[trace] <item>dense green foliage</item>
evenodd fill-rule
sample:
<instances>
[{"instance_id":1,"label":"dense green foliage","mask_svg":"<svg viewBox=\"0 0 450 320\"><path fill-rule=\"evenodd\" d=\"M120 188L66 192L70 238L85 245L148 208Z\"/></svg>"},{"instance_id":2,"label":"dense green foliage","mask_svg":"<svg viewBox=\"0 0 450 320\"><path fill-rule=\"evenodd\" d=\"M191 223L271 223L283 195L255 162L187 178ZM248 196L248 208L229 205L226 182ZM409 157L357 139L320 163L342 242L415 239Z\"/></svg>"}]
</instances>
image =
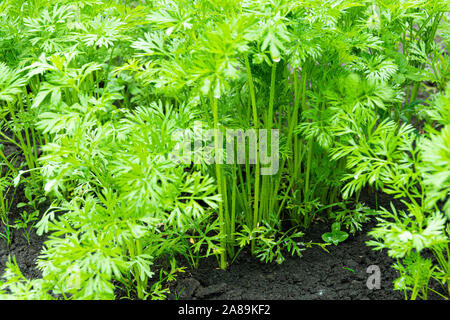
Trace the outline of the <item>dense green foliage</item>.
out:
<instances>
[{"instance_id":1,"label":"dense green foliage","mask_svg":"<svg viewBox=\"0 0 450 320\"><path fill-rule=\"evenodd\" d=\"M450 37L448 15L450 4L447 0L288 1L234 0L131 1L107 0L5 0L0 3L0 210L2 238L10 244L12 228L22 229L27 239L34 230L48 237L37 263L43 278L31 280L24 278L13 258L9 262L0 291L0 298L37 299L115 299L118 288L141 299L166 297L165 283L181 271L179 258L184 257L194 268L202 257L216 255L220 267L225 269L245 246L262 261L282 263L286 254L298 255L312 244L299 241L309 226L318 221L334 221L332 231L323 237L326 242L337 244L361 228L374 215L379 223L370 233L374 239L368 243L398 259L395 267L402 274L395 284L409 298L426 298L429 281L435 279L450 293L449 221L450 217L450 60L447 49ZM271 175L261 175L268 162L257 153L255 163L220 163L219 133L231 129L262 129L279 131L279 169ZM175 162L171 153L182 141L180 130L194 132L198 123L204 129L214 129L214 144L203 141L200 151L212 153L216 163ZM371 210L358 200L364 187L387 193L401 200L403 206ZM20 203L21 219L13 222L7 219L20 184L29 203ZM4 154L4 145L15 145L19 153ZM168 261L158 275L153 267L156 262ZM433 262L420 254L427 248L436 257Z\"/></svg>"}]
</instances>

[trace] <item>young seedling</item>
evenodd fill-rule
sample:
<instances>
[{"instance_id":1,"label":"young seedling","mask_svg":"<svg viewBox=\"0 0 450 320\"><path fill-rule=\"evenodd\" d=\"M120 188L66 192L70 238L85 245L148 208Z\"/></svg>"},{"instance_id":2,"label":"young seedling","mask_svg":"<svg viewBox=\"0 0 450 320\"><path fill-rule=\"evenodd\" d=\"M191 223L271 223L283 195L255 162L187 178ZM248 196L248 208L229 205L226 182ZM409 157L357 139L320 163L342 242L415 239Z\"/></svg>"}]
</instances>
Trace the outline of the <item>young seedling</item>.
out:
<instances>
[{"instance_id":1,"label":"young seedling","mask_svg":"<svg viewBox=\"0 0 450 320\"><path fill-rule=\"evenodd\" d=\"M345 241L348 237L348 233L340 230L340 223L336 222L332 224L331 231L323 234L322 237L323 240L328 243L334 243L332 244L337 245L341 242Z\"/></svg>"},{"instance_id":2,"label":"young seedling","mask_svg":"<svg viewBox=\"0 0 450 320\"><path fill-rule=\"evenodd\" d=\"M351 272L356 274L356 271L354 269L347 267L344 266L343 269L346 270L350 271Z\"/></svg>"},{"instance_id":3,"label":"young seedling","mask_svg":"<svg viewBox=\"0 0 450 320\"><path fill-rule=\"evenodd\" d=\"M16 220L14 225L14 229L15 228L19 230L21 229L23 230L23 234L29 245L30 243L30 238L31 232L35 224L38 219L39 213L39 211L34 211L30 214L25 210L20 214L21 218Z\"/></svg>"}]
</instances>

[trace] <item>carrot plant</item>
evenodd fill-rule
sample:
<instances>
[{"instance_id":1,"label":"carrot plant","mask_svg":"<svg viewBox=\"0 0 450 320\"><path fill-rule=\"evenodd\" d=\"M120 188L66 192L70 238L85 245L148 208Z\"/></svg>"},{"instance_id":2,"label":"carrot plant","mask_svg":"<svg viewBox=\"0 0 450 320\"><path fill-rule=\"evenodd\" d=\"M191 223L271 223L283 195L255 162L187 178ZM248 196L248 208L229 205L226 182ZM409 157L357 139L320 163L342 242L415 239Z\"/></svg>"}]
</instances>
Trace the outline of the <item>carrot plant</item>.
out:
<instances>
[{"instance_id":1,"label":"carrot plant","mask_svg":"<svg viewBox=\"0 0 450 320\"><path fill-rule=\"evenodd\" d=\"M264 224L283 219L291 220L293 225L308 227L322 207L341 203L338 195L341 174L345 171L341 162L333 175L334 163L325 150L334 139L322 140L312 126L321 122L319 113L326 110L323 94L327 81L334 83L337 74L347 72L341 65L347 60L351 61L350 51L356 46L382 50L381 41L367 32L365 26L356 24L352 27L362 34L342 35L339 43L331 40L353 26L345 24L364 14L362 6L347 2L317 10L321 4L313 1L295 4L283 1L266 3L256 2L224 2L216 7L191 5L187 3L161 3L149 17L151 29L133 45L148 62L144 71L137 71L146 83L153 83L160 94L169 94L176 99L181 96L199 101L205 122L214 128L224 130L237 127L271 130L276 128L284 139L276 160L280 169L273 175L261 175L264 165L257 152L253 163L238 166L216 163L215 174L222 199L219 211L219 219L224 226L221 233L225 240L222 244L224 251L232 255L235 244L233 232L244 226L255 230ZM224 268L226 259L222 255L220 265ZM318 166L329 171L318 174ZM254 252L256 240L251 240L251 247ZM216 155L223 146L215 145ZM223 7L227 9L225 13L219 14Z\"/></svg>"},{"instance_id":2,"label":"carrot plant","mask_svg":"<svg viewBox=\"0 0 450 320\"><path fill-rule=\"evenodd\" d=\"M401 198L406 210L398 209L391 204L391 208L384 208L379 214L377 227L368 233L376 239L367 243L378 250L384 248L388 249L388 254L398 260L393 267L399 271L400 276L395 282L395 289L403 290L407 299L427 298L428 291L433 291L448 300L449 294L449 264L448 255L449 251L448 201L448 125L448 114L445 110L448 106L449 86L445 92L439 95L433 100L432 108L446 118L439 124L445 125L440 132L436 132L431 126L426 135L417 137L411 133L401 136L402 144L398 145L399 157L393 159L392 163L388 164L380 179L385 192ZM446 296L430 288L430 279L435 279L443 288ZM426 249L430 250L435 258L435 262L424 257L422 253Z\"/></svg>"},{"instance_id":3,"label":"carrot plant","mask_svg":"<svg viewBox=\"0 0 450 320\"><path fill-rule=\"evenodd\" d=\"M18 147L26 160L20 164L0 154L13 188L23 183L28 202L21 221L15 223L27 232L38 215L37 232L49 236L37 262L43 276L36 280L25 280L13 258L9 262L2 291L22 298L113 299L118 285L129 297L164 298L163 279L171 279L180 269L174 259L183 256L195 268L202 257L216 255L220 269L226 269L246 246L256 257L265 262L283 262L287 253L299 256L311 244L300 241L309 226L319 221L331 221L335 227L324 239L333 244L346 239L347 231L353 235L374 214L383 226L373 231L379 247L397 244L410 236L405 233L390 234L398 225L418 231L437 225L422 248L433 248L440 265L426 275L444 283L449 270L446 265L444 222L439 204L449 191L436 181L445 181L445 159L432 159L431 150L439 145L445 155L446 131L439 132L440 126L447 126L445 93L431 103L420 95L424 90L433 93L444 92L448 78L448 1L315 0L289 1L232 0L130 1L103 0L89 1L36 0L32 1L7 0L0 3L0 68L1 140ZM370 210L359 201L361 191L367 186L408 199L409 208L398 217L396 209ZM398 257L408 256L406 267L397 266L410 282L410 264L428 267L429 263L409 254L413 247L404 247ZM157 261L166 258L173 262L169 270L160 271L160 281L152 285ZM182 147L195 150L181 159L173 156ZM412 297L417 298L424 279L418 279ZM39 212L39 205L48 200L52 203L45 212ZM421 131L428 146L421 150L418 143ZM416 128L418 121L427 123L426 129ZM397 223L385 222L392 216ZM10 210L3 205L2 213Z\"/></svg>"},{"instance_id":4,"label":"carrot plant","mask_svg":"<svg viewBox=\"0 0 450 320\"><path fill-rule=\"evenodd\" d=\"M11 174L11 172L9 169L5 169L3 163L1 163L0 189L0 217L2 224L2 230L0 234L1 238L5 240L8 247L12 241L12 231L11 229L12 225L9 218L11 209L15 194L15 189L13 189ZM12 192L12 196L10 195Z\"/></svg>"}]
</instances>

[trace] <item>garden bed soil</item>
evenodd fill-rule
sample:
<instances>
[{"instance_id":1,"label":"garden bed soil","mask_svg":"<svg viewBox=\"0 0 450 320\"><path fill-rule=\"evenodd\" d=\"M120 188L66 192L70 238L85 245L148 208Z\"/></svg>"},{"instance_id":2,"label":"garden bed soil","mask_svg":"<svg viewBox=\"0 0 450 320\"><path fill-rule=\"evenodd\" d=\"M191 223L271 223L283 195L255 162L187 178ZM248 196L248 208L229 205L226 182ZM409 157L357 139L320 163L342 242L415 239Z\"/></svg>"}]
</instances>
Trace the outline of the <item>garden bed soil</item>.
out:
<instances>
[{"instance_id":1,"label":"garden bed soil","mask_svg":"<svg viewBox=\"0 0 450 320\"><path fill-rule=\"evenodd\" d=\"M393 281L400 275L392 267L395 261L388 256L386 250L376 251L366 245L366 241L374 239L366 234L376 225L374 220L363 226L363 230L357 233L338 245L327 245L328 252L316 245L303 251L302 257L285 256L286 260L280 265L275 263L268 264L261 262L247 251L242 252L226 271L219 269L217 259L213 257L201 260L198 269L189 268L186 272L179 275L177 281L171 285L169 299L192 300L218 299L223 300L366 300L404 300L404 295L403 291L394 290ZM401 202L381 193L376 194L365 189L361 195L360 200L371 208L382 207L388 208L392 200L399 210L403 208ZM305 233L304 242L323 243L322 234L330 231L330 225L326 223L312 225ZM373 266L379 270L380 278L380 286L378 290L367 284L372 284ZM432 280L430 285L432 289L445 294L439 285ZM428 295L428 300L441 300L440 296L430 291Z\"/></svg>"},{"instance_id":2,"label":"garden bed soil","mask_svg":"<svg viewBox=\"0 0 450 320\"><path fill-rule=\"evenodd\" d=\"M41 276L41 272L36 267L36 260L42 249L43 244L46 238L45 236L38 236L34 230L30 234L30 243L27 242L22 230L11 229L12 238L11 245L8 247L5 239L0 238L0 276L4 274L4 269L9 258L15 258L20 269L23 275L28 278L31 279L37 278ZM19 186L12 207L12 211L9 216L9 223L13 225L15 220L20 218L20 209L15 208L18 202L27 202L22 189L22 186ZM0 227L0 232L4 232L3 226Z\"/></svg>"},{"instance_id":3,"label":"garden bed soil","mask_svg":"<svg viewBox=\"0 0 450 320\"><path fill-rule=\"evenodd\" d=\"M354 299L387 300L403 300L402 292L393 290L393 281L397 275L395 270L391 268L393 261L383 252L375 252L364 244L369 238L363 233L358 233L337 246L331 245L327 247L328 253L318 246L314 246L305 250L301 258L286 256L286 260L280 266L276 263L265 264L246 251L242 251L227 270L218 269L217 259L213 257L201 260L197 269L188 269L183 273L179 273L176 281L170 284L170 292L168 299L183 299L263 300L268 299L274 300L287 299L305 300L328 299L337 300ZM32 234L29 245L20 233L15 230L11 246L7 248L4 241L0 241L0 273L2 273L9 255L14 256L23 274L28 278L36 278L40 276L40 271L35 268L35 261L41 250L43 243L42 237ZM366 271L371 264L379 267L381 284L380 289L369 289L366 284L371 274ZM322 233L329 231L329 226L319 223L311 228L305 238L314 242L323 242L320 238Z\"/></svg>"},{"instance_id":4,"label":"garden bed soil","mask_svg":"<svg viewBox=\"0 0 450 320\"><path fill-rule=\"evenodd\" d=\"M36 267L36 260L42 249L44 237L37 236L35 232L32 232L30 236L30 245L20 231L14 230L11 246L8 248L4 240L0 238L0 276L2 276L9 256L14 257L22 273L26 278L31 279L39 278L41 276L41 272Z\"/></svg>"},{"instance_id":5,"label":"garden bed soil","mask_svg":"<svg viewBox=\"0 0 450 320\"><path fill-rule=\"evenodd\" d=\"M269 264L261 262L247 251L242 251L226 271L219 269L215 256L200 260L197 270L187 267L185 273L179 273L176 281L169 283L170 293L167 299L182 299L263 300L267 299L278 300L316 300L321 299L332 300L361 299L378 300L404 300L403 292L393 290L393 280L399 276L392 267L393 261L385 251L374 251L364 243L370 239L366 233L374 226L373 222L364 226L363 230L357 233L338 245L327 245L328 253L316 244L302 252L302 258L286 255L286 260L280 265L274 262ZM29 244L20 230L13 230L12 242L9 248L4 240L0 238L0 274L2 276L9 256L15 258L24 276L29 279L41 277L41 273L36 267L36 260L41 250L46 237L39 237L32 231ZM322 242L321 235L331 229L328 223L313 224L305 233L303 241ZM366 190L359 199L373 209L378 205L388 207L390 200L385 194L375 197L373 193ZM368 273L369 266L378 266L380 273L380 289L369 289L367 285L368 279L374 273ZM15 207L18 202L26 202L22 187L19 185L9 218L12 223L19 217L20 211ZM440 299L437 295L430 292L428 299ZM433 289L441 291L435 283Z\"/></svg>"},{"instance_id":6,"label":"garden bed soil","mask_svg":"<svg viewBox=\"0 0 450 320\"><path fill-rule=\"evenodd\" d=\"M241 253L232 265L225 271L217 268L218 264L215 258L200 260L200 266L195 270L191 269L178 277L178 281L172 285L170 299L192 299L255 300L291 300L399 300L403 299L402 292L393 290L393 281L397 276L396 271L390 267L394 262L383 252L375 252L365 245L365 241L369 240L365 234L361 233L350 237L345 241L337 246L331 245L327 247L328 253L318 246L314 246L305 250L301 258L286 256L286 260L280 265L276 263L267 264L260 262L248 252ZM373 271L368 273L369 266L375 266L379 268L380 274L380 289L368 289L367 282ZM323 233L329 231L329 227L325 225L314 225L306 237L314 242L323 242L320 238Z\"/></svg>"}]
</instances>

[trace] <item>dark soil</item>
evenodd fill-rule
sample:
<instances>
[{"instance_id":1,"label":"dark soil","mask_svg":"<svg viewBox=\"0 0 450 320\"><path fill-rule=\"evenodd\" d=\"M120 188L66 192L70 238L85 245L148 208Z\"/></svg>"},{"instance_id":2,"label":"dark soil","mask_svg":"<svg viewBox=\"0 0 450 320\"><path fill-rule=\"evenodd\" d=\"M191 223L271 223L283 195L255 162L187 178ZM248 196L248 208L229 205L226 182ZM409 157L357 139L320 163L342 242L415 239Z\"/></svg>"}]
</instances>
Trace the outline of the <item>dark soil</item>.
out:
<instances>
[{"instance_id":1,"label":"dark soil","mask_svg":"<svg viewBox=\"0 0 450 320\"><path fill-rule=\"evenodd\" d=\"M19 230L14 230L12 241L10 247L6 247L6 243L2 238L0 241L0 276L3 275L4 269L9 256L14 257L23 275L29 279L34 279L41 276L41 272L35 267L36 259L42 248L44 240L44 237L39 237L33 231L30 236L30 245ZM12 214L11 218L13 218Z\"/></svg>"},{"instance_id":2,"label":"dark soil","mask_svg":"<svg viewBox=\"0 0 450 320\"><path fill-rule=\"evenodd\" d=\"M219 269L217 259L213 257L200 261L199 267L195 269L189 269L178 277L178 281L171 286L171 293L168 299L193 300L206 300L210 299L231 300L363 300L404 300L403 292L394 290L393 282L398 276L398 272L391 267L395 261L388 257L387 251L375 251L366 245L366 241L374 239L367 236L367 232L375 226L375 222L368 222L362 230L336 246L332 245L327 247L328 253L318 246L314 246L305 250L302 257L285 256L286 260L280 265L275 263L267 264L261 262L247 251L240 254L235 261L226 271ZM388 207L392 199L382 194L376 194L367 190L361 196L360 200L372 208L379 206ZM323 243L322 234L330 231L330 225L322 223L311 226L305 233L304 242ZM368 284L374 283L368 279L375 273L369 269L369 265L379 267L380 275L380 289L369 289ZM432 283L431 287L439 292L444 293L436 283ZM430 300L442 298L430 292L428 298ZM401 209L401 204L396 200L397 208Z\"/></svg>"},{"instance_id":3,"label":"dark soil","mask_svg":"<svg viewBox=\"0 0 450 320\"><path fill-rule=\"evenodd\" d=\"M24 236L23 230L18 230L11 227L11 243L8 247L5 239L0 238L0 277L3 275L4 269L9 258L15 258L24 276L30 279L41 277L40 271L35 268L36 259L42 248L45 237L37 236L34 230L30 233L30 244ZM13 200L11 211L8 216L8 223L13 226L15 221L20 218L21 209L22 210L27 208L17 208L17 204L21 202L28 202L24 194L23 185L19 185L13 198L11 191L7 196ZM25 160L17 147L11 144L5 143L4 155L8 156L12 154L17 154L17 158L16 166ZM0 233L5 234L5 226L0 222Z\"/></svg>"},{"instance_id":4,"label":"dark soil","mask_svg":"<svg viewBox=\"0 0 450 320\"><path fill-rule=\"evenodd\" d=\"M187 268L185 273L178 274L177 281L170 283L170 293L167 299L192 299L204 300L211 299L234 300L346 300L404 300L403 292L393 290L393 280L399 276L391 266L395 262L387 256L387 252L374 251L364 243L370 238L365 234L375 225L371 222L364 226L363 230L336 246L332 245L327 247L328 252L315 245L305 250L302 257L291 257L287 255L283 264L272 263L268 264L261 262L246 251L242 251L226 271L218 269L217 259L213 257L201 260L198 269ZM0 277L3 273L9 256L15 257L24 276L29 279L37 278L42 275L36 267L36 260L46 239L32 232L29 245L20 230L13 230L12 243L8 248L4 239L0 239ZM390 199L385 195L378 195L366 190L359 199L372 208L379 206L389 207ZM305 233L303 241L322 242L321 235L331 229L329 223L321 223L312 225ZM374 274L368 272L369 266L378 266L380 273L381 285L379 289L369 289L367 285L369 277ZM9 218L12 223L18 218L20 211L16 208L16 204L25 200L21 186L19 186ZM428 299L440 299L437 295L430 293ZM441 291L436 284L432 285L435 290Z\"/></svg>"},{"instance_id":5,"label":"dark soil","mask_svg":"<svg viewBox=\"0 0 450 320\"><path fill-rule=\"evenodd\" d=\"M328 253L318 246L313 246L305 250L302 257L293 257L286 255L286 260L280 265L273 263L268 264L261 262L247 251L242 251L226 271L219 269L217 259L213 257L201 260L198 269L186 269L185 273L178 274L177 281L170 284L170 293L167 299L198 300L220 299L225 300L379 300L404 300L403 292L393 290L393 280L398 276L396 271L391 267L394 262L385 252L374 251L364 243L370 238L365 234L374 226L373 222L366 225L362 231L336 246L332 245L327 246ZM24 276L30 279L39 277L42 273L34 267L45 239L32 232L29 245L19 230L14 230L11 247L7 247L5 241L0 240L0 271L2 275L9 255L15 257ZM321 235L330 230L330 226L324 223L312 225L305 235L303 241L322 242ZM368 279L373 273L368 271L368 267L373 265L379 267L381 284L380 289L369 289L367 285ZM18 212L13 211L10 217L13 222L18 216ZM430 293L428 299L440 299L437 295ZM376 200L380 203L387 202L385 198ZM16 201L20 201L20 194Z\"/></svg>"},{"instance_id":6,"label":"dark soil","mask_svg":"<svg viewBox=\"0 0 450 320\"><path fill-rule=\"evenodd\" d=\"M332 245L327 247L328 253L318 246L314 246L305 250L302 257L287 257L284 263L280 265L275 263L267 264L260 262L247 252L241 253L233 264L225 271L217 269L217 260L213 258L201 261L198 270L191 270L180 276L176 284L172 287L174 294L169 298L188 299L222 299L226 300L235 299L251 300L264 299L277 300L281 299L310 300L323 299L330 300L359 300L368 299L372 300L403 299L402 293L393 290L393 281L397 276L395 270L391 268L393 262L385 252L375 252L364 244L369 238L362 233L350 238L336 246ZM379 290L368 288L367 282L372 273L367 273L367 268L372 265L379 267L381 279L381 286ZM305 238L314 242L322 242L321 235L329 230L328 226L322 224L313 226Z\"/></svg>"}]
</instances>

